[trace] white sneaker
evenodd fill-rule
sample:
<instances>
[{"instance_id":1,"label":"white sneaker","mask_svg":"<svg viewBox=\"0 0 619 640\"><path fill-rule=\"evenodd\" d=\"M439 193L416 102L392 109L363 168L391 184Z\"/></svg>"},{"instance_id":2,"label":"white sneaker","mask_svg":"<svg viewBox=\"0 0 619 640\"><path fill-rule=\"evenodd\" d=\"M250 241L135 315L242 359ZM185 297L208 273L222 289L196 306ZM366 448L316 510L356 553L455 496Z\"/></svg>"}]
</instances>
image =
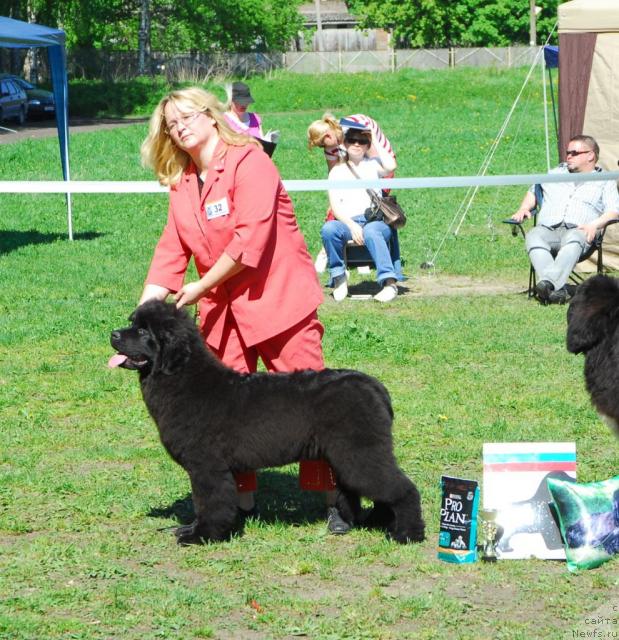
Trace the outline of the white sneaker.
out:
<instances>
[{"instance_id":1,"label":"white sneaker","mask_svg":"<svg viewBox=\"0 0 619 640\"><path fill-rule=\"evenodd\" d=\"M314 264L315 269L317 273L322 273L326 270L328 262L327 256L326 252L324 248L322 248L316 257Z\"/></svg>"},{"instance_id":2,"label":"white sneaker","mask_svg":"<svg viewBox=\"0 0 619 640\"><path fill-rule=\"evenodd\" d=\"M393 284L390 284L383 287L383 289L379 293L374 296L374 300L381 302L387 302L391 301L397 297L398 293L397 285Z\"/></svg>"},{"instance_id":3,"label":"white sneaker","mask_svg":"<svg viewBox=\"0 0 619 640\"><path fill-rule=\"evenodd\" d=\"M334 278L333 298L337 302L341 302L347 297L348 293L347 278L346 274L343 274Z\"/></svg>"}]
</instances>

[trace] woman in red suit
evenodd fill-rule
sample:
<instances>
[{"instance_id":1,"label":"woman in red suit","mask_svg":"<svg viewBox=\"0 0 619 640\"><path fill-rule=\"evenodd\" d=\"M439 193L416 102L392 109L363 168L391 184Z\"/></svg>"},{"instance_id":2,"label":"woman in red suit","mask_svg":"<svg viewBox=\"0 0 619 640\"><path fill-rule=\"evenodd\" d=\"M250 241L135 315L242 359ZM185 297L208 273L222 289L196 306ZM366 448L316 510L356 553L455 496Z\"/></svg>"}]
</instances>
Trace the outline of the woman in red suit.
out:
<instances>
[{"instance_id":1,"label":"woman in red suit","mask_svg":"<svg viewBox=\"0 0 619 640\"><path fill-rule=\"evenodd\" d=\"M153 168L161 184L170 186L170 198L167 224L156 247L140 303L152 298L164 299L172 293L177 306L198 304L200 330L209 348L227 365L241 372L255 372L259 357L269 371L290 371L300 369L322 369L324 365L321 343L323 328L317 317L317 309L322 301L322 292L302 234L297 224L291 201L283 186L277 169L256 140L233 131L226 123L223 106L213 95L197 87L173 92L162 99L151 117L149 133L141 149L144 164ZM334 505L335 487L328 464L306 465L314 474L305 472L301 462L302 488L328 491L328 504ZM245 515L254 515L255 473L237 476L240 510ZM329 530L334 533L345 533L349 528L334 507L329 506ZM185 274L192 257L200 279L184 283Z\"/></svg>"}]
</instances>

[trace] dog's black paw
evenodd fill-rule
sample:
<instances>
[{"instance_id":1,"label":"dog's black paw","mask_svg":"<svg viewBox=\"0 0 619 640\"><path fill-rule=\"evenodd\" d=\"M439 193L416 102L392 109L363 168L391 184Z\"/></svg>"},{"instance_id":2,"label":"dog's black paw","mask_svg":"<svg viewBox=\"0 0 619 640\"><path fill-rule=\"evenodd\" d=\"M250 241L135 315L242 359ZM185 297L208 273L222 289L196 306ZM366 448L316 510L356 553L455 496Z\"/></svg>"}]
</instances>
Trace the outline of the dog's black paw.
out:
<instances>
[{"instance_id":1,"label":"dog's black paw","mask_svg":"<svg viewBox=\"0 0 619 640\"><path fill-rule=\"evenodd\" d=\"M175 531L176 540L179 545L202 544L203 541L198 531L198 525L197 520L189 525L178 527Z\"/></svg>"},{"instance_id":2,"label":"dog's black paw","mask_svg":"<svg viewBox=\"0 0 619 640\"><path fill-rule=\"evenodd\" d=\"M419 528L404 528L400 529L396 528L387 532L390 539L401 544L405 544L417 542L421 542L425 540L425 533L424 527Z\"/></svg>"}]
</instances>

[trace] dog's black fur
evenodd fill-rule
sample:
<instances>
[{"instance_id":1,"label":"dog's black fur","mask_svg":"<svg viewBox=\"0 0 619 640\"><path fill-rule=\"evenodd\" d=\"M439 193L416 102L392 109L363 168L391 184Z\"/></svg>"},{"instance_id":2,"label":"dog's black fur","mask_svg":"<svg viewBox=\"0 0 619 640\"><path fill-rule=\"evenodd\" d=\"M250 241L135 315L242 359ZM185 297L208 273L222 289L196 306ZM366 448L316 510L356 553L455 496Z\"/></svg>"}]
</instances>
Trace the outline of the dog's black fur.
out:
<instances>
[{"instance_id":1,"label":"dog's black fur","mask_svg":"<svg viewBox=\"0 0 619 640\"><path fill-rule=\"evenodd\" d=\"M144 401L158 428L161 440L171 457L186 470L190 478L196 521L176 530L177 540L182 543L228 539L232 531L237 511L236 488L233 473L288 464L303 459L325 458L333 468L338 486L337 506L343 518L351 524L361 524L360 496L374 500L374 509L368 521L384 524L391 538L401 543L424 540L424 528L418 490L397 466L393 453L391 426L394 415L388 393L379 381L360 372L349 370L335 370L240 374L223 365L205 346L195 324L184 311L159 301L148 301L131 315L132 326L111 332L111 345L127 358L120 366L138 370Z\"/></svg>"},{"instance_id":2,"label":"dog's black fur","mask_svg":"<svg viewBox=\"0 0 619 640\"><path fill-rule=\"evenodd\" d=\"M581 353L585 354L584 372L585 382L593 404L619 435L619 281L613 278L599 275L590 278L578 286L576 293L568 308L567 349L573 353Z\"/></svg>"}]
</instances>

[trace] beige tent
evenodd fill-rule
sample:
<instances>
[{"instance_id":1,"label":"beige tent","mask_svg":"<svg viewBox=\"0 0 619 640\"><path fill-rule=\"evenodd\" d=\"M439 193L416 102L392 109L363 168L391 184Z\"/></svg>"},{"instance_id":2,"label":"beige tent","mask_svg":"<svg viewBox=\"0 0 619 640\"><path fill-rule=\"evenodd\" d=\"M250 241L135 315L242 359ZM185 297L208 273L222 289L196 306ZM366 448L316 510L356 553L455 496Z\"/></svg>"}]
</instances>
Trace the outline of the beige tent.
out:
<instances>
[{"instance_id":1,"label":"beige tent","mask_svg":"<svg viewBox=\"0 0 619 640\"><path fill-rule=\"evenodd\" d=\"M607 170L616 170L619 157L619 0L573 0L558 6L559 56L559 149L562 160L570 137L582 133L592 135L598 142L601 148L600 165ZM604 262L606 268L619 269L619 223L608 228L604 245ZM591 264L586 270L592 270L596 267Z\"/></svg>"}]
</instances>

